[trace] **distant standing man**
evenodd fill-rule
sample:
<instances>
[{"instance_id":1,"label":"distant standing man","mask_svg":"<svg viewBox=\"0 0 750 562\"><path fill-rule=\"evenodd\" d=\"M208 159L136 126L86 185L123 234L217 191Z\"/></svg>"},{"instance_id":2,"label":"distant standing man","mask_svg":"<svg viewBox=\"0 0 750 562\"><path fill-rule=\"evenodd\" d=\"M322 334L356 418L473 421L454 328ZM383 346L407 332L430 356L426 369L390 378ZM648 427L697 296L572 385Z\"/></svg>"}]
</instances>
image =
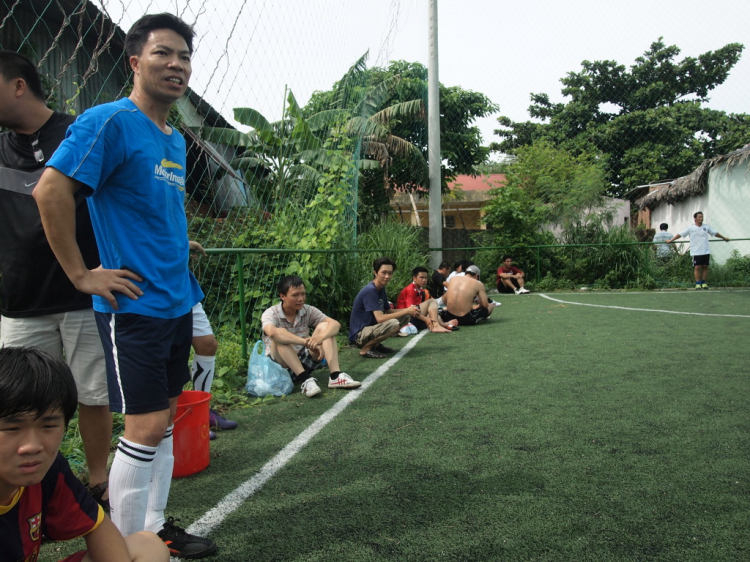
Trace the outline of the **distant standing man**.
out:
<instances>
[{"instance_id":1,"label":"distant standing man","mask_svg":"<svg viewBox=\"0 0 750 562\"><path fill-rule=\"evenodd\" d=\"M483 284L479 281L480 271L476 265L471 265L466 268L465 275L455 277L450 281L448 290L444 298L446 302L446 309L442 311L441 315L444 322L449 322L453 320L458 320L459 325L467 326L476 324L490 317L495 306L494 302L489 301ZM479 305L474 304L476 299Z\"/></svg>"},{"instance_id":2,"label":"distant standing man","mask_svg":"<svg viewBox=\"0 0 750 562\"><path fill-rule=\"evenodd\" d=\"M37 347L56 357L65 357L77 383L79 425L85 453L91 494L108 509L107 471L112 429L112 417L109 411L105 359L95 320L91 296L78 291L70 281L56 259L46 239L32 191L43 172L45 164L63 140L69 125L76 120L72 116L54 112L46 106L40 78L34 64L24 56L10 51L1 51L0 59L0 125L10 130L0 134L0 311L0 347L10 346ZM75 236L87 268L99 266L99 256L85 196L76 193L73 204L76 221Z\"/></svg>"},{"instance_id":3,"label":"distant standing man","mask_svg":"<svg viewBox=\"0 0 750 562\"><path fill-rule=\"evenodd\" d=\"M504 255L502 261L502 265L498 268L496 281L497 285L497 289L499 293L506 293L525 294L531 292L524 288L525 282L525 277L524 272L514 266L512 262L512 255Z\"/></svg>"},{"instance_id":4,"label":"distant standing man","mask_svg":"<svg viewBox=\"0 0 750 562\"><path fill-rule=\"evenodd\" d=\"M667 240L667 243L671 243L682 237L688 236L690 239L690 253L693 259L695 285L695 289L709 289L707 282L707 277L710 258L709 236L715 236L728 242L730 239L722 235L708 225L703 225L703 213L699 211L694 214L694 225L692 225L682 232Z\"/></svg>"},{"instance_id":5,"label":"distant standing man","mask_svg":"<svg viewBox=\"0 0 750 562\"><path fill-rule=\"evenodd\" d=\"M659 259L667 259L673 254L673 248L667 245L667 242L674 236L668 232L668 223L660 223L660 231L654 235L653 241L656 245L656 254Z\"/></svg>"},{"instance_id":6,"label":"distant standing man","mask_svg":"<svg viewBox=\"0 0 750 562\"><path fill-rule=\"evenodd\" d=\"M311 374L320 367L325 358L330 374L327 387L349 389L361 387L361 383L352 379L348 374L340 370L337 342L335 338L341 327L339 322L327 316L316 307L306 304L306 286L299 276L286 276L279 281L277 289L281 302L267 309L262 315L261 319L266 355L288 370L295 383L301 383L301 392L308 397L312 397L322 392Z\"/></svg>"},{"instance_id":7,"label":"distant standing man","mask_svg":"<svg viewBox=\"0 0 750 562\"><path fill-rule=\"evenodd\" d=\"M185 93L191 73L193 28L172 14L146 15L133 24L124 43L135 82L129 98L93 107L80 116L52 159L34 191L49 243L68 277L79 290L93 295L97 322L107 360L110 409L124 414L125 426L110 472L110 502L113 521L125 536L145 529L157 533L168 546L173 556L201 559L217 550L214 541L188 534L164 516L174 463L172 432L178 397L190 376L188 361L192 337L192 307L204 297L188 266L189 248L184 202L186 147L183 137L166 121L172 104ZM87 197L103 266L91 270L85 264L75 237L74 199L79 189Z\"/></svg>"},{"instance_id":8,"label":"distant standing man","mask_svg":"<svg viewBox=\"0 0 750 562\"><path fill-rule=\"evenodd\" d=\"M349 341L360 348L360 355L367 358L382 359L396 350L382 346L382 342L398 333L401 327L408 323L410 317L419 315L419 310L417 306L413 305L403 309L395 309L390 306L385 289L390 282L396 267L395 263L390 258L382 257L373 261L374 280L359 291L355 299L350 316Z\"/></svg>"}]
</instances>

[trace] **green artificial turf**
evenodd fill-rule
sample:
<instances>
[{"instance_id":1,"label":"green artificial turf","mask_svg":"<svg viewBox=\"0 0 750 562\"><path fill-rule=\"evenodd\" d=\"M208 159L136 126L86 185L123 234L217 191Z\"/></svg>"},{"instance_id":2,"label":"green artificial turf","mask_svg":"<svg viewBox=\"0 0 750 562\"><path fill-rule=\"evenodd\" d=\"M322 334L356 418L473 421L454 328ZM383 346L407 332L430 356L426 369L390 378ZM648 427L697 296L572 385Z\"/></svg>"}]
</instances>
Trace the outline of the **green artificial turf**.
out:
<instances>
[{"instance_id":1,"label":"green artificial turf","mask_svg":"<svg viewBox=\"0 0 750 562\"><path fill-rule=\"evenodd\" d=\"M211 534L221 549L214 559L228 562L252 560L337 561L402 560L613 561L733 561L750 559L750 432L747 336L750 325L750 292L714 290L707 292L553 294L557 299L608 306L741 315L749 317L693 316L583 306L546 300L537 294L500 296L503 304L486 324L449 334L427 334L405 357L329 424L308 445ZM229 413L241 426L213 441L211 466L200 474L173 482L168 512L190 524L251 476L347 391L325 392L310 400L297 393L263 406ZM342 350L342 368L361 381L384 361L360 359L355 350ZM397 338L392 345L402 347L409 339ZM326 376L317 372L323 388Z\"/></svg>"}]
</instances>

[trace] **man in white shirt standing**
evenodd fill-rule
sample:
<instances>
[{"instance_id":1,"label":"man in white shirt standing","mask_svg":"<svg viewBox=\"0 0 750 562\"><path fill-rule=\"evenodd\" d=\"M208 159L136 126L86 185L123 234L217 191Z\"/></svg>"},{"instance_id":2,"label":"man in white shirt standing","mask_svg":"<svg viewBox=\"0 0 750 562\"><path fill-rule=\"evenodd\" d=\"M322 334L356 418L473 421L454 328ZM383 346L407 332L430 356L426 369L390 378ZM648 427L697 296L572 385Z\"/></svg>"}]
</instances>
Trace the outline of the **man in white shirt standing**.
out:
<instances>
[{"instance_id":1,"label":"man in white shirt standing","mask_svg":"<svg viewBox=\"0 0 750 562\"><path fill-rule=\"evenodd\" d=\"M690 253L693 259L695 284L695 289L709 289L707 282L706 283L710 257L709 240L709 236L715 236L728 242L729 239L707 225L703 225L703 213L699 211L693 215L695 223L682 232L673 236L667 243L671 243L680 238L686 236L690 237Z\"/></svg>"}]
</instances>

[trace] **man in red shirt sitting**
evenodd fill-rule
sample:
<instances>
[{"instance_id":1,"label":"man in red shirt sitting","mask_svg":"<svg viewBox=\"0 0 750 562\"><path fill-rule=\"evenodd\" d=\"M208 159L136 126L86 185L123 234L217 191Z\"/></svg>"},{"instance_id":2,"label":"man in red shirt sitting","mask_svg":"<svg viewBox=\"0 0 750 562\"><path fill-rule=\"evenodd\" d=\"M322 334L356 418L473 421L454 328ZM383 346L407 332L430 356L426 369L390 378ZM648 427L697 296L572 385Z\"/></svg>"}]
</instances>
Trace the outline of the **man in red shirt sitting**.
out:
<instances>
[{"instance_id":1,"label":"man in red shirt sitting","mask_svg":"<svg viewBox=\"0 0 750 562\"><path fill-rule=\"evenodd\" d=\"M523 294L531 292L524 288L525 283L524 274L521 270L512 265L512 255L504 255L502 264L497 271L497 289L499 293L508 293Z\"/></svg>"},{"instance_id":2,"label":"man in red shirt sitting","mask_svg":"<svg viewBox=\"0 0 750 562\"><path fill-rule=\"evenodd\" d=\"M403 289L398 297L395 308L401 309L416 305L420 312L410 320L420 330L427 328L432 332L443 333L457 330L457 322L444 323L438 314L438 306L436 300L431 297L429 291L425 288L428 282L429 273L426 268L419 266L412 269L412 282Z\"/></svg>"}]
</instances>

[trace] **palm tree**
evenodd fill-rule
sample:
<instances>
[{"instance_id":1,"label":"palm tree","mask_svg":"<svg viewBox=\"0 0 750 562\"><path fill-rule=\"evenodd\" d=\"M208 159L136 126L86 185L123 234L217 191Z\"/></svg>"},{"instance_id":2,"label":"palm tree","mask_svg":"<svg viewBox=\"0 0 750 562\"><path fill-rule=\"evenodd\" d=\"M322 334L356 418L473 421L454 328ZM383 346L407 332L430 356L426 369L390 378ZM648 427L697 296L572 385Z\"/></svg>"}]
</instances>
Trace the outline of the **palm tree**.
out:
<instances>
[{"instance_id":1,"label":"palm tree","mask_svg":"<svg viewBox=\"0 0 750 562\"><path fill-rule=\"evenodd\" d=\"M326 169L345 160L354 159L360 172L382 169L384 189L388 187L389 169L394 158L405 158L411 162L417 179L427 178L427 166L420 149L411 143L391 133L391 123L425 119L424 105L420 99L384 106L392 97L399 80L398 76L392 77L374 86L361 87L366 75L366 53L351 67L334 88L332 98L323 109L311 113L300 108L290 89L285 95L287 104L281 120L271 123L257 110L250 108L235 108L234 115L236 121L253 129L245 134L234 129L206 128L200 132L205 140L243 149L243 153L231 163L243 171L249 184L256 189L259 201L274 202L290 198L300 201L314 191ZM332 149L326 146L326 138L350 138L354 147L353 152Z\"/></svg>"}]
</instances>

